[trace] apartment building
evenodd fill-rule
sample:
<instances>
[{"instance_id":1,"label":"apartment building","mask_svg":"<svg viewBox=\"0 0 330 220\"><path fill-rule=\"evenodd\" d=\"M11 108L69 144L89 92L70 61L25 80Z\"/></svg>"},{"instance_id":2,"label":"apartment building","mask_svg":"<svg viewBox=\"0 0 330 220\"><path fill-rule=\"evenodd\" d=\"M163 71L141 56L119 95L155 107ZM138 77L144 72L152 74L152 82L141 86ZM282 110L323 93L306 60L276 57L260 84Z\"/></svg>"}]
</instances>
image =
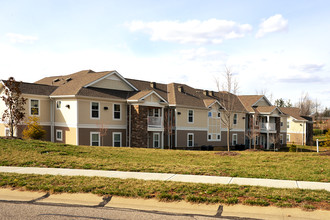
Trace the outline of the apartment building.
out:
<instances>
[{"instance_id":1,"label":"apartment building","mask_svg":"<svg viewBox=\"0 0 330 220\"><path fill-rule=\"evenodd\" d=\"M63 76L46 77L34 83L22 83L20 88L24 97L28 99L25 107L27 116L36 116L47 133L45 139L49 141L78 145L129 147L139 147L181 149L189 149L198 148L202 146L225 147L227 143L228 126L224 124L224 117L226 110L226 103L233 102L229 136L231 146L244 145L249 146L250 139L247 134L251 129L251 118L253 118L254 127L260 131L258 136L252 140L265 148L269 149L273 143L287 144L281 136L286 136L286 116L279 108L272 106L265 96L238 96L224 92L218 92L196 89L184 84L175 83L165 84L125 78L116 71L95 72L91 70L86 70ZM9 133L4 122L0 122L0 136L4 136ZM16 129L16 136L21 136L21 131L25 127L24 123ZM4 103L0 100L0 114L5 108ZM0 85L0 95L4 90L4 80Z\"/></svg>"}]
</instances>

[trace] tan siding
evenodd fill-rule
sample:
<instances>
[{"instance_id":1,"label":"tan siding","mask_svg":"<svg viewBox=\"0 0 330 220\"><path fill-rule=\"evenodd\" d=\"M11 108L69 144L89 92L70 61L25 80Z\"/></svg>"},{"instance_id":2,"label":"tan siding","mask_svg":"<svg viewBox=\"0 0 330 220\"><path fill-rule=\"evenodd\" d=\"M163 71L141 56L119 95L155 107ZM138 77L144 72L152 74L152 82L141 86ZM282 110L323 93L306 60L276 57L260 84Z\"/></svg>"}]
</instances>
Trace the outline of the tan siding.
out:
<instances>
[{"instance_id":1,"label":"tan siding","mask_svg":"<svg viewBox=\"0 0 330 220\"><path fill-rule=\"evenodd\" d=\"M177 108L177 112L181 112L181 114L179 115L177 115L177 127L190 127L205 128L206 130L207 126L207 118L208 110L188 108ZM194 122L192 123L188 123L188 110L193 110L194 112Z\"/></svg>"},{"instance_id":2,"label":"tan siding","mask_svg":"<svg viewBox=\"0 0 330 220\"><path fill-rule=\"evenodd\" d=\"M93 85L93 87L109 89L121 90L126 91L133 91L133 89L124 82L120 80L106 79L103 80Z\"/></svg>"},{"instance_id":3,"label":"tan siding","mask_svg":"<svg viewBox=\"0 0 330 220\"><path fill-rule=\"evenodd\" d=\"M99 102L100 104L100 118L98 119L91 119L91 102L92 100L80 100L78 101L79 109L79 124L84 124L99 125L103 124L104 125L122 125L122 126L126 125L127 109L127 105L126 103L118 102L114 102L98 101L94 100L92 101ZM113 117L113 105L116 104L120 104L121 106L121 120L114 120ZM108 110L105 110L104 107L108 107Z\"/></svg>"}]
</instances>

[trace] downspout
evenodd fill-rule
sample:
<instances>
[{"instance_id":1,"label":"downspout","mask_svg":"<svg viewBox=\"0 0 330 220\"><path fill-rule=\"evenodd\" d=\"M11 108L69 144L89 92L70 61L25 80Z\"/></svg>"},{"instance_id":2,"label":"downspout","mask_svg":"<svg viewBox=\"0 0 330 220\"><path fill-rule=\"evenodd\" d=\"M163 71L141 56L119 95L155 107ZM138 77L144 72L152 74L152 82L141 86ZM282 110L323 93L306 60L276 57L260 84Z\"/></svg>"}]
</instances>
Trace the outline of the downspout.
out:
<instances>
[{"instance_id":1,"label":"downspout","mask_svg":"<svg viewBox=\"0 0 330 220\"><path fill-rule=\"evenodd\" d=\"M175 125L174 123L175 127L175 148L177 148L177 138L178 140L177 133L177 110L175 107L175 118L174 116L175 120Z\"/></svg>"},{"instance_id":2,"label":"downspout","mask_svg":"<svg viewBox=\"0 0 330 220\"><path fill-rule=\"evenodd\" d=\"M50 113L51 129L51 142L55 142L54 139L54 130L55 114L54 110L55 104L54 106L54 101L51 97L50 100L50 107L51 111Z\"/></svg>"},{"instance_id":3,"label":"downspout","mask_svg":"<svg viewBox=\"0 0 330 220\"><path fill-rule=\"evenodd\" d=\"M131 130L132 132L131 125L131 120L132 122L131 115L131 104L129 104L129 124L128 122L129 126L128 134L129 132L128 138L128 142L129 142L128 146L131 147Z\"/></svg>"}]
</instances>

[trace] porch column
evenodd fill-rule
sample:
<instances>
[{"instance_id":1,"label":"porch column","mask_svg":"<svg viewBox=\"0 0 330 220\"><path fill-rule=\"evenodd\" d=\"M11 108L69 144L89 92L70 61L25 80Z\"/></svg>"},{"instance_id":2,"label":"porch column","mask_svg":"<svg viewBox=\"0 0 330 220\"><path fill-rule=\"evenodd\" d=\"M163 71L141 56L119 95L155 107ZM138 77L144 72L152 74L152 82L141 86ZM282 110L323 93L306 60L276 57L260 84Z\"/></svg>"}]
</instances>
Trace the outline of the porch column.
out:
<instances>
[{"instance_id":1,"label":"porch column","mask_svg":"<svg viewBox=\"0 0 330 220\"><path fill-rule=\"evenodd\" d=\"M267 116L267 121L266 125L267 131L267 141L266 139L267 145L267 149L270 149L270 142L269 137L270 123L270 119L268 114Z\"/></svg>"},{"instance_id":2,"label":"porch column","mask_svg":"<svg viewBox=\"0 0 330 220\"><path fill-rule=\"evenodd\" d=\"M266 139L267 145L267 149L270 149L270 145L269 136L269 132L267 129L267 141Z\"/></svg>"},{"instance_id":3,"label":"porch column","mask_svg":"<svg viewBox=\"0 0 330 220\"><path fill-rule=\"evenodd\" d=\"M164 149L164 131L162 131L161 134L161 149Z\"/></svg>"}]
</instances>

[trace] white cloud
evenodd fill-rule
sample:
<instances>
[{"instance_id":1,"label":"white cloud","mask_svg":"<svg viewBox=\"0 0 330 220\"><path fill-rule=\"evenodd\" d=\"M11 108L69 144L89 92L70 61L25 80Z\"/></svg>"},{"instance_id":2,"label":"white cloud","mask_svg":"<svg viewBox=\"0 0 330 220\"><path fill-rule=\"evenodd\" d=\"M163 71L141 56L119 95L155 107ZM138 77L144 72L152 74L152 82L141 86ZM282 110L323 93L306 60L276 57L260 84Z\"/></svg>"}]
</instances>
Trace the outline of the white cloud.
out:
<instances>
[{"instance_id":1,"label":"white cloud","mask_svg":"<svg viewBox=\"0 0 330 220\"><path fill-rule=\"evenodd\" d=\"M272 16L265 20L259 25L259 29L256 35L257 38L261 38L262 37L266 34L275 32L279 32L287 30L288 24L288 20L284 19L282 15L281 14L277 14L273 16Z\"/></svg>"},{"instance_id":2,"label":"white cloud","mask_svg":"<svg viewBox=\"0 0 330 220\"><path fill-rule=\"evenodd\" d=\"M150 35L152 41L165 41L183 43L192 43L201 44L208 43L217 44L222 43L223 40L230 39L239 38L243 37L252 30L252 26L248 24L240 24L233 21L222 20L214 19L210 19L205 21L195 20L190 20L185 22L173 21L146 22L140 21L134 21L128 24L127 25L132 32L136 32L139 31L144 32Z\"/></svg>"},{"instance_id":3,"label":"white cloud","mask_svg":"<svg viewBox=\"0 0 330 220\"><path fill-rule=\"evenodd\" d=\"M13 33L8 33L5 35L9 38L10 42L15 43L32 43L38 40L38 37L26 35L19 34Z\"/></svg>"}]
</instances>

